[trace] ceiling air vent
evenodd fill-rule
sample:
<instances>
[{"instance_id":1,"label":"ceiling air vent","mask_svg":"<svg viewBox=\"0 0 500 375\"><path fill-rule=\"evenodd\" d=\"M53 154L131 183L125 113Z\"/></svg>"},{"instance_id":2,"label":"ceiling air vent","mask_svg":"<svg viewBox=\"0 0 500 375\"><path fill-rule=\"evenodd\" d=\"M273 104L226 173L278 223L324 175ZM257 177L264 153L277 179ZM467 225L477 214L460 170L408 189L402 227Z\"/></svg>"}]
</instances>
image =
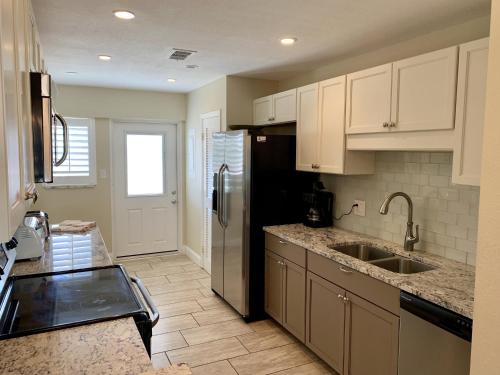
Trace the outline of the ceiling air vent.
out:
<instances>
[{"instance_id":1,"label":"ceiling air vent","mask_svg":"<svg viewBox=\"0 0 500 375\"><path fill-rule=\"evenodd\" d=\"M174 48L172 53L169 57L169 59L177 60L180 61L184 60L188 57L194 53L196 53L196 51L190 50L180 49Z\"/></svg>"}]
</instances>

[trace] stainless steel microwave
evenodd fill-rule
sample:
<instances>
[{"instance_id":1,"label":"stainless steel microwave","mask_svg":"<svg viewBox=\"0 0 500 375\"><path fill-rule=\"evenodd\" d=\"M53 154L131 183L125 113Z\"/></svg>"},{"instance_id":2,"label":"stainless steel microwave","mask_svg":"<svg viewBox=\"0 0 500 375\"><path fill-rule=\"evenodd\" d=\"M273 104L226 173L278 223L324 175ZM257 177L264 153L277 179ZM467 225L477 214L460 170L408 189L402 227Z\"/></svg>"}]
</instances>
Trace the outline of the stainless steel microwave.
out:
<instances>
[{"instance_id":1,"label":"stainless steel microwave","mask_svg":"<svg viewBox=\"0 0 500 375\"><path fill-rule=\"evenodd\" d=\"M51 78L49 74L34 72L30 72L31 98L32 120L34 174L35 183L53 183L53 167L61 165L66 160L68 152L68 128L64 118L53 110L51 91ZM62 125L63 148L62 155L58 158L54 153L52 145L53 141L57 142L56 126L58 122Z\"/></svg>"}]
</instances>

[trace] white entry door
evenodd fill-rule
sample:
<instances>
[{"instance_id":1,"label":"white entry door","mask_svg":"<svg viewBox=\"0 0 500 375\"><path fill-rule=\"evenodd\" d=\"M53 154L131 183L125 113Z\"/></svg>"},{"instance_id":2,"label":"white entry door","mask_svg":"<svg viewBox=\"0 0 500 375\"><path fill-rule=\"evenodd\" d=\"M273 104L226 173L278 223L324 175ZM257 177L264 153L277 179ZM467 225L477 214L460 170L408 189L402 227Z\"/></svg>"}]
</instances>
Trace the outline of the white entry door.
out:
<instances>
[{"instance_id":1,"label":"white entry door","mask_svg":"<svg viewBox=\"0 0 500 375\"><path fill-rule=\"evenodd\" d=\"M166 124L136 123L115 122L112 129L113 175L113 189L112 193L114 202L113 219L113 247L116 257L154 253L178 249L177 170L176 125Z\"/></svg>"},{"instance_id":2,"label":"white entry door","mask_svg":"<svg viewBox=\"0 0 500 375\"><path fill-rule=\"evenodd\" d=\"M220 111L215 111L201 115L202 134L203 146L203 204L204 208L203 223L203 260L202 258L203 268L209 273L211 273L211 245L212 241L211 237L212 211L213 172L212 168L213 154L213 146L212 137L213 133L220 131Z\"/></svg>"}]
</instances>

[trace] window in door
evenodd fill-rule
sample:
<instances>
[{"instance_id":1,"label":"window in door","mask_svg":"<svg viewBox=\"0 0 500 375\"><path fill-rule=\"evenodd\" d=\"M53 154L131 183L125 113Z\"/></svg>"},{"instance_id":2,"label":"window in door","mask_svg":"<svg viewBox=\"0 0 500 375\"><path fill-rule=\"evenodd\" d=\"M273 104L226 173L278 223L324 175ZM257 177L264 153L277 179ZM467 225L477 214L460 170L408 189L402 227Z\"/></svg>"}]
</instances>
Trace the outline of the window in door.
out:
<instances>
[{"instance_id":1,"label":"window in door","mask_svg":"<svg viewBox=\"0 0 500 375\"><path fill-rule=\"evenodd\" d=\"M134 196L151 196L164 194L165 179L164 172L164 136L161 134L132 134L128 133L126 136L126 152L127 194L129 197Z\"/></svg>"},{"instance_id":2,"label":"window in door","mask_svg":"<svg viewBox=\"0 0 500 375\"><path fill-rule=\"evenodd\" d=\"M60 186L96 186L96 162L95 139L95 126L94 119L88 118L69 118L65 117L68 127L68 146L69 148L66 160L59 166L53 168L54 183L51 185ZM62 127L56 126L53 136L53 153L55 158L59 159L63 152L63 132Z\"/></svg>"}]
</instances>

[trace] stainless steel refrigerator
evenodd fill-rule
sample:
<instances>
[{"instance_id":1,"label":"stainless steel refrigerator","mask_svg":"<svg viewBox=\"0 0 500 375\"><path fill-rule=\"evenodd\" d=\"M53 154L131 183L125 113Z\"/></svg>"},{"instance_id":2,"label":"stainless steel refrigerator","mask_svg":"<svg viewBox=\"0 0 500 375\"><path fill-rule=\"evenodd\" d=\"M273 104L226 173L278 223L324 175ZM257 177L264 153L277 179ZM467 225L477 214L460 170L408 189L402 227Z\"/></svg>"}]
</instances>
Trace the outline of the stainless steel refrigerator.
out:
<instances>
[{"instance_id":1,"label":"stainless steel refrigerator","mask_svg":"<svg viewBox=\"0 0 500 375\"><path fill-rule=\"evenodd\" d=\"M213 194L211 288L244 317L248 319L258 319L264 316L264 237L263 226L300 222L303 214L302 191L309 189L318 176L313 173L296 172L295 167L295 136L251 134L246 130L219 132L213 135L213 167L214 189Z\"/></svg>"}]
</instances>

